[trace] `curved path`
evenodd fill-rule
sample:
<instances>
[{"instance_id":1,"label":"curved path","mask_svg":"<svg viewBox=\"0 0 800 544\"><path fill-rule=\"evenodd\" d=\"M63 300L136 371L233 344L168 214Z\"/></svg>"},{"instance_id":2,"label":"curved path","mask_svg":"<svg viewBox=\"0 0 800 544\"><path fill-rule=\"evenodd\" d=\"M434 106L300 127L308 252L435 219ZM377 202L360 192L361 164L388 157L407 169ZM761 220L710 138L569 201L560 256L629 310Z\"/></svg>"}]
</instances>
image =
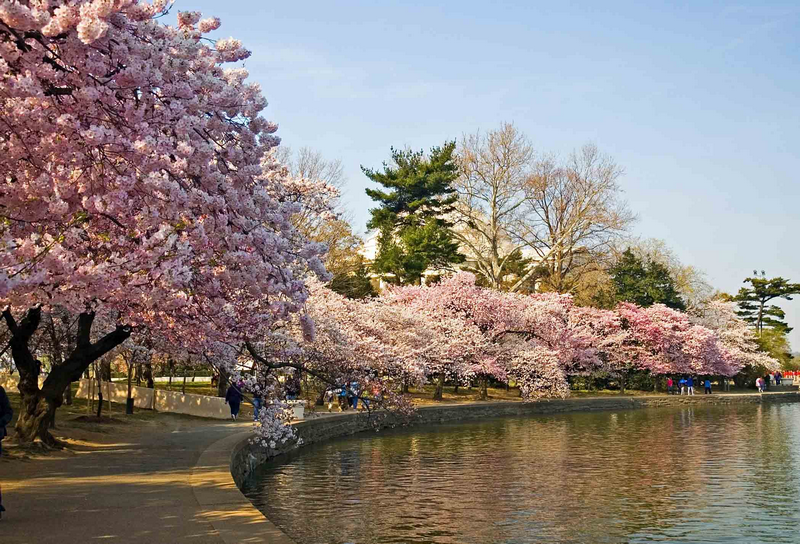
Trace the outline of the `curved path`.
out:
<instances>
[{"instance_id":1,"label":"curved path","mask_svg":"<svg viewBox=\"0 0 800 544\"><path fill-rule=\"evenodd\" d=\"M211 470L196 466L201 457L211 455L215 443L228 450L222 458L229 458L232 445L246 439L251 423L204 420L166 415L155 429L132 429L132 434L120 433L93 444L34 460L6 459L0 461L0 482L7 512L0 523L0 543L5 544L124 543L151 544L257 542L273 542L260 537L257 525L269 522L233 486L228 464ZM243 521L253 529L249 536L235 535L234 541L226 538L231 519L240 527Z\"/></svg>"}]
</instances>

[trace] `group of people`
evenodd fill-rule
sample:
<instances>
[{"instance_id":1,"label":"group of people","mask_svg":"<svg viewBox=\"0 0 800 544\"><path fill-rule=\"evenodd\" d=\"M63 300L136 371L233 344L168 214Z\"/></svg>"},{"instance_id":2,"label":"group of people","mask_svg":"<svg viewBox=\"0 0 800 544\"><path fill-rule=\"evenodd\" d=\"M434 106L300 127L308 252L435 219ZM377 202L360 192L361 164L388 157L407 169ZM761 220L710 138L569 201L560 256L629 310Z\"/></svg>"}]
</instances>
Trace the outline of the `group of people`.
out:
<instances>
[{"instance_id":1,"label":"group of people","mask_svg":"<svg viewBox=\"0 0 800 544\"><path fill-rule=\"evenodd\" d=\"M226 393L225 402L229 405L232 419L236 420L240 411L242 401L244 400L244 383L242 381L230 385ZM292 371L286 378L284 382L285 394L286 400L295 400L299 398L301 394L301 380L298 372ZM250 402L253 406L253 420L257 421L261 407L263 406L263 399L258 392L253 392Z\"/></svg>"},{"instance_id":2,"label":"group of people","mask_svg":"<svg viewBox=\"0 0 800 544\"><path fill-rule=\"evenodd\" d=\"M780 386L783 377L781 371L776 371L772 374L768 373L763 377L758 377L756 380L756 386L759 392L763 393L768 387L771 380L775 385Z\"/></svg>"},{"instance_id":3,"label":"group of people","mask_svg":"<svg viewBox=\"0 0 800 544\"><path fill-rule=\"evenodd\" d=\"M694 395L695 378L691 376L686 377L681 377L677 383L677 387L672 377L667 377L667 384L668 394L683 395L683 394L690 395ZM704 394L711 394L712 392L710 379L706 378L702 383L704 387ZM700 383L699 378L697 383Z\"/></svg>"},{"instance_id":4,"label":"group of people","mask_svg":"<svg viewBox=\"0 0 800 544\"><path fill-rule=\"evenodd\" d=\"M340 387L335 389L328 389L325 393L325 401L328 407L328 413L332 410L334 400L338 402L338 407L340 412L351 408L357 411L358 407L358 383L353 381L350 385L344 384Z\"/></svg>"}]
</instances>

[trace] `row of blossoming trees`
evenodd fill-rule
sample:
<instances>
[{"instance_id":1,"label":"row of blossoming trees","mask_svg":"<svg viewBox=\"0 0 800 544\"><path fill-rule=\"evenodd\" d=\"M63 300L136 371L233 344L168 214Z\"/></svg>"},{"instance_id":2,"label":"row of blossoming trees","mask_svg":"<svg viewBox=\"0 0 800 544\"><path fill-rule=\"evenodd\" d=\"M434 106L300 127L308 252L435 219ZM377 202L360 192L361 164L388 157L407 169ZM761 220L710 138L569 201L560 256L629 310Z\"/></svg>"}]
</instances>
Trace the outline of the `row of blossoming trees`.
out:
<instances>
[{"instance_id":1,"label":"row of blossoming trees","mask_svg":"<svg viewBox=\"0 0 800 544\"><path fill-rule=\"evenodd\" d=\"M275 159L276 127L259 116L267 103L244 69L224 67L250 55L237 39L206 40L203 35L220 27L220 20L182 11L173 27L158 22L168 7L165 0L3 0L0 4L0 229L0 292L10 351L19 374L22 405L16 429L19 440L54 442L47 429L66 389L96 360L128 345L140 356L152 351L217 367L269 401L261 414L260 432L267 442L288 438L279 372L296 368L327 387L358 381L360 394L378 406L403 412L411 410L401 386L433 379L511 378L520 383L525 399L567 394L566 376L600 369L621 374L631 369L729 375L759 357L745 327L726 308L715 307L703 325L661 306L645 309L626 304L612 311L575 307L569 297L554 295L519 296L478 288L469 274L460 274L433 287L406 287L365 302L347 300L323 286L328 277L320 261L325 248L306 239L297 228L297 217L328 213L327 203L336 191L317 180L293 179ZM48 340L44 323L56 323L69 335L41 387L39 358Z\"/></svg>"},{"instance_id":2,"label":"row of blossoming trees","mask_svg":"<svg viewBox=\"0 0 800 544\"><path fill-rule=\"evenodd\" d=\"M350 301L321 286L313 284L308 306L315 321L334 333L317 334L305 350L322 342L328 347L319 349L320 361L330 360L323 352L342 353L345 346L364 351L348 356L376 372L376 380L436 380L440 384L446 379L468 382L478 379L485 394L486 378L516 381L526 399L568 394L567 377L603 371L621 377L633 371L646 371L654 375L694 374L732 377L746 365L774 367L776 362L758 350L752 331L737 316L731 303L714 301L705 306L701 315L693 316L660 305L644 308L626 302L611 310L575 306L571 296L551 293L524 295L502 292L476 286L473 274L459 273L437 284L423 287L410 286L391 289L380 297L365 301Z\"/></svg>"}]
</instances>

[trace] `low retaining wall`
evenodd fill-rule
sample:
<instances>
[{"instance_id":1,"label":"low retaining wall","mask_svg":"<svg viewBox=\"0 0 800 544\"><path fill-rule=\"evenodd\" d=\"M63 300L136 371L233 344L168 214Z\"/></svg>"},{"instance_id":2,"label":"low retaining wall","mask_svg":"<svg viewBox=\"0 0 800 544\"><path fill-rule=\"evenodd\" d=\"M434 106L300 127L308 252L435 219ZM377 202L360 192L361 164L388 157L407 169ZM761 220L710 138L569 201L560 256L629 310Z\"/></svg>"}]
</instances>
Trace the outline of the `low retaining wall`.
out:
<instances>
[{"instance_id":1,"label":"low retaining wall","mask_svg":"<svg viewBox=\"0 0 800 544\"><path fill-rule=\"evenodd\" d=\"M102 382L102 391L105 402L109 400L114 403L125 404L127 397L127 383L123 384L108 382ZM154 390L142 387L132 386L132 397L134 401L134 406L143 409L153 409L154 395ZM97 398L98 394L98 388L96 380L82 379L78 382L78 389L76 394L76 398L87 399L91 397Z\"/></svg>"},{"instance_id":2,"label":"low retaining wall","mask_svg":"<svg viewBox=\"0 0 800 544\"><path fill-rule=\"evenodd\" d=\"M615 411L669 406L720 405L750 403L800 402L800 391L757 394L725 394L685 396L600 397L594 398L556 399L528 403L520 402L495 402L419 407L410 425L420 425L491 418L495 417L562 413L584 411ZM298 436L302 438L304 445L375 429L376 421L363 414L346 413L306 420L294 424ZM295 449L294 443L272 448L256 445L245 439L237 445L231 454L230 469L235 482L240 487L256 467L276 456ZM391 417L377 422L379 428L396 427L399 422Z\"/></svg>"},{"instance_id":3,"label":"low retaining wall","mask_svg":"<svg viewBox=\"0 0 800 544\"><path fill-rule=\"evenodd\" d=\"M157 411L176 413L216 419L230 419L230 411L223 398L192 394L183 394L179 392L159 390L155 390L143 387L132 386L132 397L134 401L134 406L143 409L153 409ZM102 390L105 401L109 399L114 403L125 404L127 397L127 383L102 382ZM79 382L76 398L89 398L94 390L93 396L97 398L97 385L95 381L82 378Z\"/></svg>"},{"instance_id":4,"label":"low retaining wall","mask_svg":"<svg viewBox=\"0 0 800 544\"><path fill-rule=\"evenodd\" d=\"M0 385L8 392L18 392L18 384L20 379L19 375L15 374L10 374L0 373ZM39 386L41 387L44 381L44 380L41 376L39 379Z\"/></svg>"}]
</instances>

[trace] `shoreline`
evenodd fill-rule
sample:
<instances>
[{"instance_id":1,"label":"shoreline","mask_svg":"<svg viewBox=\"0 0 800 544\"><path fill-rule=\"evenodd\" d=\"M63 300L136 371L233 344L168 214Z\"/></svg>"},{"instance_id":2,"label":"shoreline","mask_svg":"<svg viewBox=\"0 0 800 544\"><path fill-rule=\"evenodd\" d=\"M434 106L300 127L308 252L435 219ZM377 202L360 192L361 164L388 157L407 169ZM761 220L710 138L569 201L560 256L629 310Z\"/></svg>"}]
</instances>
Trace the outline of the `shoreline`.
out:
<instances>
[{"instance_id":1,"label":"shoreline","mask_svg":"<svg viewBox=\"0 0 800 544\"><path fill-rule=\"evenodd\" d=\"M455 404L429 405L418 407L412 420L405 425L412 426L513 416L559 414L557 413L633 410L672 406L697 405L720 405L750 403L800 402L800 391L749 393L729 393L706 395L655 395L604 397L590 397L542 400L533 402L501 401L487 401ZM298 436L303 439L303 446L371 430L402 426L395 418L389 418L377 422L363 413L344 412L301 421L294 423ZM230 470L238 488L246 480L256 467L282 454L295 450L294 446L279 446L273 449L253 445L245 441L236 445L230 456Z\"/></svg>"},{"instance_id":2,"label":"shoreline","mask_svg":"<svg viewBox=\"0 0 800 544\"><path fill-rule=\"evenodd\" d=\"M192 484L194 492L206 513L206 519L212 524L226 544L235 544L243 541L279 544L293 544L292 539L277 527L246 498L239 488L260 464L297 448L292 447L266 448L249 444L253 433L247 432L230 436L214 443L202 453L193 472ZM661 395L610 398L602 397L555 399L528 403L504 401L470 403L420 407L410 426L482 419L507 416L626 410L681 406L745 404L800 402L800 391L785 392L702 395L689 396ZM374 422L362 414L343 413L301 421L294 424L305 445L363 432L375 428ZM382 428L393 426L392 421L386 420L380 423ZM221 514L236 512L235 516Z\"/></svg>"}]
</instances>

